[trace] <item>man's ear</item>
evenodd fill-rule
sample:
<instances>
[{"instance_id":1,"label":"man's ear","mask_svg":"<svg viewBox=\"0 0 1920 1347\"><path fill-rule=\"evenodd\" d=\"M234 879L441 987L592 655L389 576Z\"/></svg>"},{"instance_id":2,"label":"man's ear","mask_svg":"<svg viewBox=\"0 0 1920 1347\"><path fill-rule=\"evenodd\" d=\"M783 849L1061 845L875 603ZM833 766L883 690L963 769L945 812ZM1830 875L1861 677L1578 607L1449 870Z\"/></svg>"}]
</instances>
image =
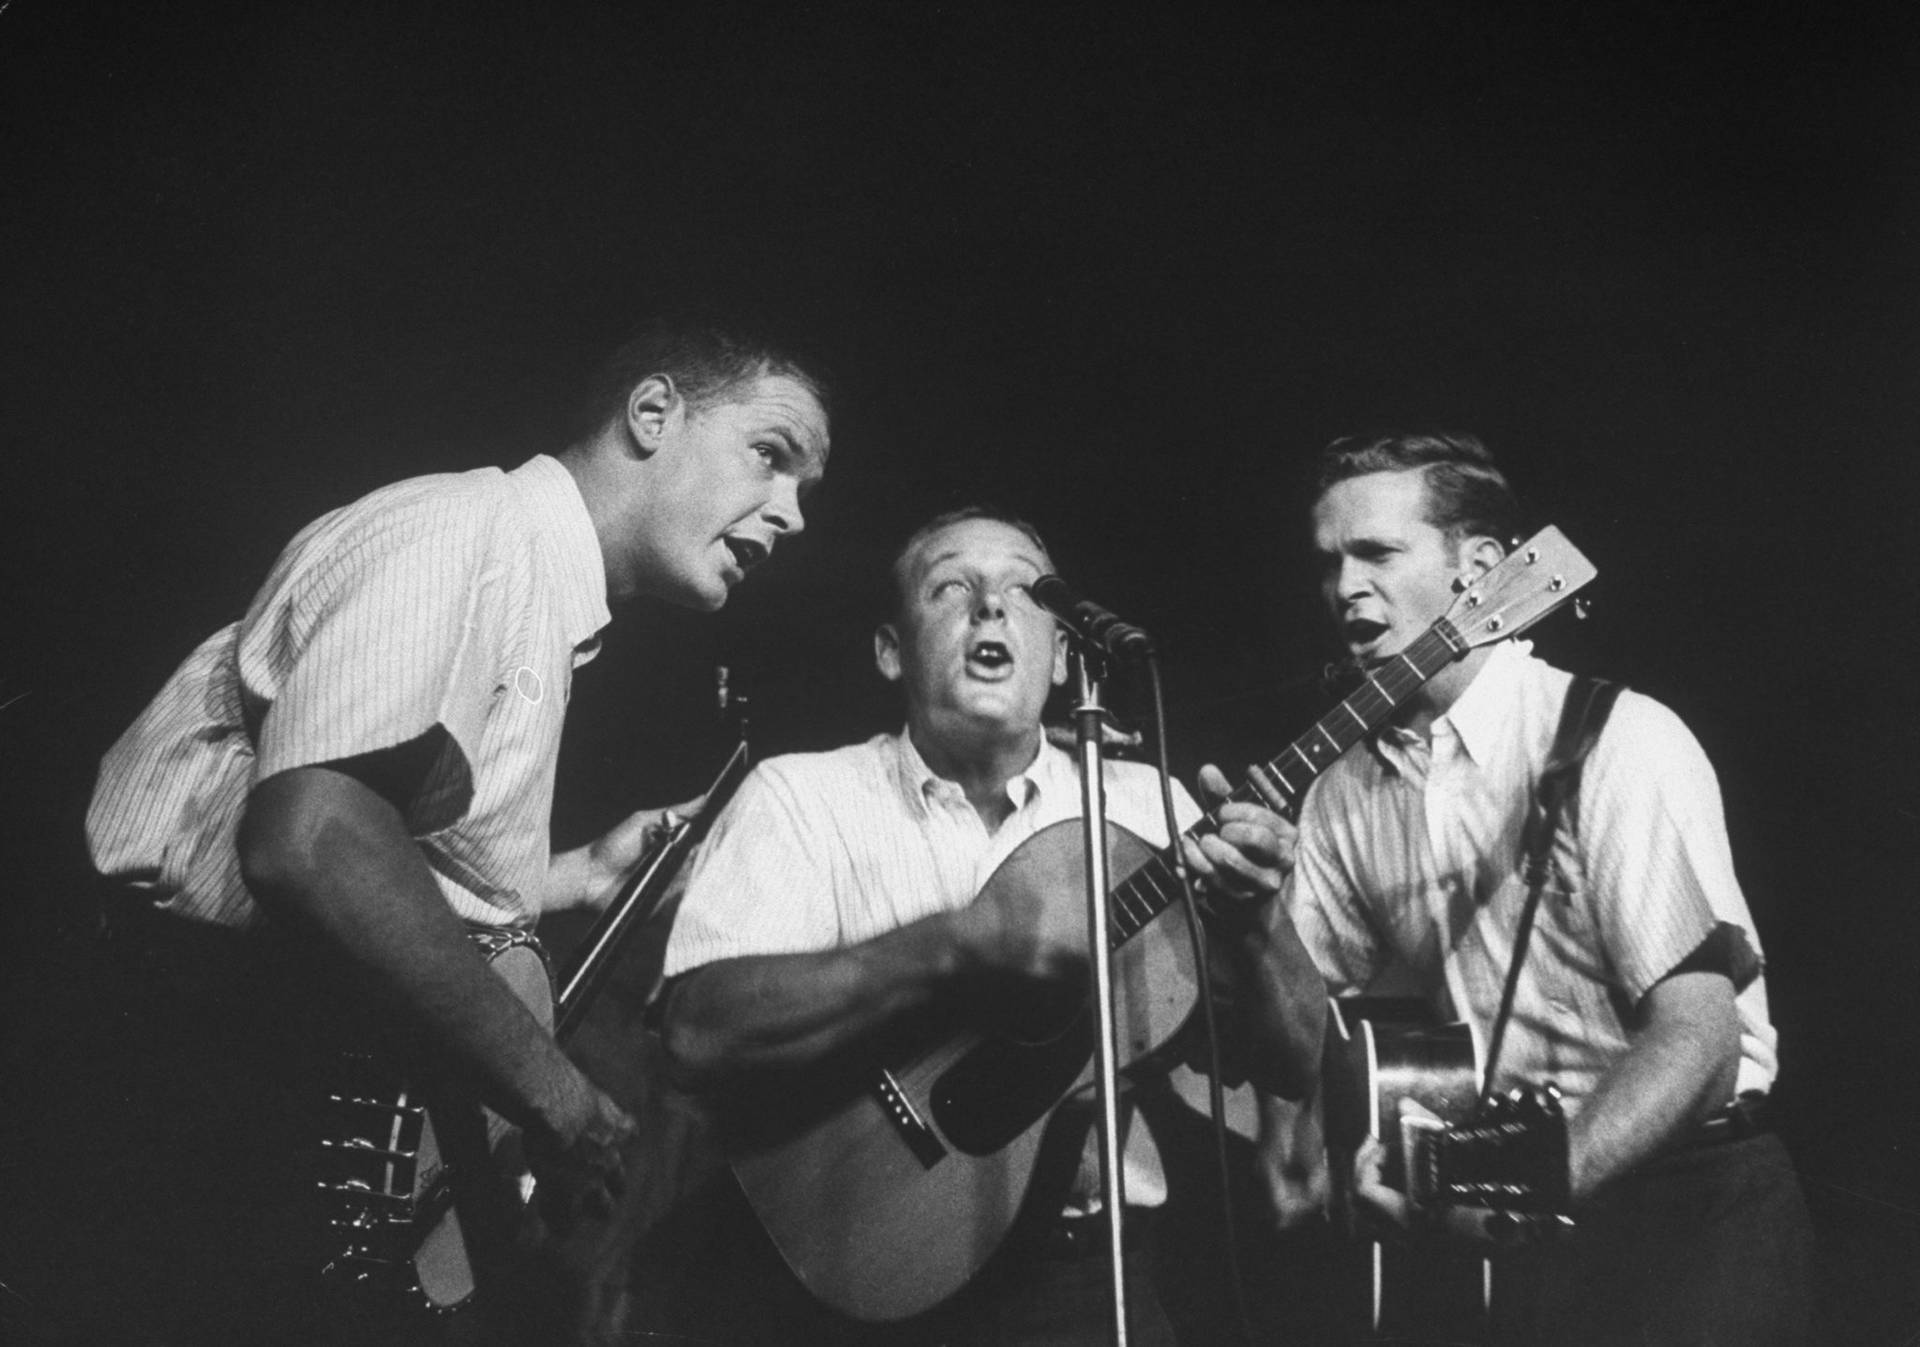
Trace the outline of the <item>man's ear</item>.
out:
<instances>
[{"instance_id":1,"label":"man's ear","mask_svg":"<svg viewBox=\"0 0 1920 1347\"><path fill-rule=\"evenodd\" d=\"M899 635L893 623L887 622L877 628L874 637L874 654L876 667L884 679L890 682L898 682L902 676Z\"/></svg>"},{"instance_id":2,"label":"man's ear","mask_svg":"<svg viewBox=\"0 0 1920 1347\"><path fill-rule=\"evenodd\" d=\"M679 419L684 417L684 401L670 377L663 374L653 374L643 379L630 390L627 400L625 422L629 438L637 457L646 458L657 452Z\"/></svg>"},{"instance_id":3,"label":"man's ear","mask_svg":"<svg viewBox=\"0 0 1920 1347\"><path fill-rule=\"evenodd\" d=\"M1056 626L1054 634L1054 642L1051 681L1052 685L1057 687L1065 684L1069 674L1068 657L1068 637L1064 630Z\"/></svg>"},{"instance_id":4,"label":"man's ear","mask_svg":"<svg viewBox=\"0 0 1920 1347\"><path fill-rule=\"evenodd\" d=\"M1498 565L1506 557L1506 548L1489 534L1465 539L1461 545L1460 570L1470 580L1476 580Z\"/></svg>"}]
</instances>

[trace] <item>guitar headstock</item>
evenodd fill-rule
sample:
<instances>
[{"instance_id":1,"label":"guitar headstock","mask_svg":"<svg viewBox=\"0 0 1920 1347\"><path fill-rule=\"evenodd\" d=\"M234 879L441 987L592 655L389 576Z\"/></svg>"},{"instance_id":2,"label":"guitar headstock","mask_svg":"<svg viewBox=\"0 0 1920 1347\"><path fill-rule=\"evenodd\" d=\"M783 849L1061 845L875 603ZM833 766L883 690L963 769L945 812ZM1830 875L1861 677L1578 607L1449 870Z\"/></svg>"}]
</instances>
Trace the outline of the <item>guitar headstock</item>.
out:
<instances>
[{"instance_id":1,"label":"guitar headstock","mask_svg":"<svg viewBox=\"0 0 1920 1347\"><path fill-rule=\"evenodd\" d=\"M1547 526L1512 550L1506 558L1462 591L1449 608L1446 618L1469 647L1485 645L1517 635L1570 600L1576 592L1596 577L1597 570L1556 527Z\"/></svg>"}]
</instances>

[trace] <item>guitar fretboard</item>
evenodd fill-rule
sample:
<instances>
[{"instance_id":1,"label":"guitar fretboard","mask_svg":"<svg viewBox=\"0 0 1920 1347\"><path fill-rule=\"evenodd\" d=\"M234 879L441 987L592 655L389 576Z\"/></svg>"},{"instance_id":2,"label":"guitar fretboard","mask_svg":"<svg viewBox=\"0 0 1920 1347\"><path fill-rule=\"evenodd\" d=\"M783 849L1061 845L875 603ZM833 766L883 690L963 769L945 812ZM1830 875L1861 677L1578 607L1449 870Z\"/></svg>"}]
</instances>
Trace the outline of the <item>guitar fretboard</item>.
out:
<instances>
[{"instance_id":1,"label":"guitar fretboard","mask_svg":"<svg viewBox=\"0 0 1920 1347\"><path fill-rule=\"evenodd\" d=\"M1449 621L1443 617L1399 654L1370 671L1363 684L1269 762L1248 768L1249 779L1258 775L1288 806L1285 812L1292 818L1312 781L1362 737L1376 728L1437 672L1470 648ZM1136 934L1179 898L1181 887L1169 849L1160 851L1109 894L1109 939L1115 948ZM1266 803L1269 797L1250 781L1232 792L1231 801ZM1218 818L1210 812L1183 835L1196 838L1218 830Z\"/></svg>"}]
</instances>

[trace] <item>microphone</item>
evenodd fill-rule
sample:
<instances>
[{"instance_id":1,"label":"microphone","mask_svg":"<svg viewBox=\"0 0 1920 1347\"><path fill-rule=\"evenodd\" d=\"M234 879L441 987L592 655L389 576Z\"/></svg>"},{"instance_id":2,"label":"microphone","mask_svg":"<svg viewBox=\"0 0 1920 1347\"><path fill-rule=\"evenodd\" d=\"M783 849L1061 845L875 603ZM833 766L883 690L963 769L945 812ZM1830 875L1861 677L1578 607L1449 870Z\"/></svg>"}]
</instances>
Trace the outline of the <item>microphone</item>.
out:
<instances>
[{"instance_id":1,"label":"microphone","mask_svg":"<svg viewBox=\"0 0 1920 1347\"><path fill-rule=\"evenodd\" d=\"M1029 591L1033 599L1088 645L1104 650L1114 659L1147 658L1154 654L1154 643L1145 631L1118 618L1115 614L1077 595L1068 584L1057 575L1047 574L1033 582Z\"/></svg>"}]
</instances>

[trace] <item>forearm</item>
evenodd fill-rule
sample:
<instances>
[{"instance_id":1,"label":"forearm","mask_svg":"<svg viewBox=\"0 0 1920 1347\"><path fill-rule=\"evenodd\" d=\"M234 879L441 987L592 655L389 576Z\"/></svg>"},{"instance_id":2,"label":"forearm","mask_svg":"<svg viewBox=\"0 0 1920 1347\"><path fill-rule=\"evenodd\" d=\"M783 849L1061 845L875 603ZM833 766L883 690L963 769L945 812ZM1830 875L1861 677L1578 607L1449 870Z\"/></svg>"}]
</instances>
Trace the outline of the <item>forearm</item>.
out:
<instances>
[{"instance_id":1,"label":"forearm","mask_svg":"<svg viewBox=\"0 0 1920 1347\"><path fill-rule=\"evenodd\" d=\"M1252 1040L1248 1061L1249 1077L1258 1088L1294 1101L1307 1097L1318 1078L1326 1015L1326 984L1306 951L1282 902L1270 901L1250 930L1230 938L1233 955L1243 965L1246 996L1242 1020Z\"/></svg>"},{"instance_id":2,"label":"forearm","mask_svg":"<svg viewBox=\"0 0 1920 1347\"><path fill-rule=\"evenodd\" d=\"M592 845L586 845L552 855L538 898L539 911L544 915L574 909L602 906L617 876L595 865Z\"/></svg>"},{"instance_id":3,"label":"forearm","mask_svg":"<svg viewBox=\"0 0 1920 1347\"><path fill-rule=\"evenodd\" d=\"M1648 994L1648 1003L1656 1003L1624 1056L1603 1077L1569 1127L1571 1194L1578 1203L1609 1182L1665 1151L1734 1095L1739 1059L1739 1028L1729 983L1717 974L1695 973L1670 978Z\"/></svg>"},{"instance_id":4,"label":"forearm","mask_svg":"<svg viewBox=\"0 0 1920 1347\"><path fill-rule=\"evenodd\" d=\"M671 990L663 1021L664 1043L678 1079L690 1088L705 1088L734 1076L811 1065L867 1037L903 1013L931 1004L961 973L967 962L955 933L954 915L930 917L859 945L817 953L753 956L725 959L684 974Z\"/></svg>"},{"instance_id":5,"label":"forearm","mask_svg":"<svg viewBox=\"0 0 1920 1347\"><path fill-rule=\"evenodd\" d=\"M504 982L492 974L443 898L423 858L391 805L352 777L324 768L306 768L275 776L254 790L240 834L243 868L251 892L269 913L314 932L370 978L403 1014L414 1020L437 1050L474 1078L486 1099L512 1120L564 1133L594 1090Z\"/></svg>"}]
</instances>

